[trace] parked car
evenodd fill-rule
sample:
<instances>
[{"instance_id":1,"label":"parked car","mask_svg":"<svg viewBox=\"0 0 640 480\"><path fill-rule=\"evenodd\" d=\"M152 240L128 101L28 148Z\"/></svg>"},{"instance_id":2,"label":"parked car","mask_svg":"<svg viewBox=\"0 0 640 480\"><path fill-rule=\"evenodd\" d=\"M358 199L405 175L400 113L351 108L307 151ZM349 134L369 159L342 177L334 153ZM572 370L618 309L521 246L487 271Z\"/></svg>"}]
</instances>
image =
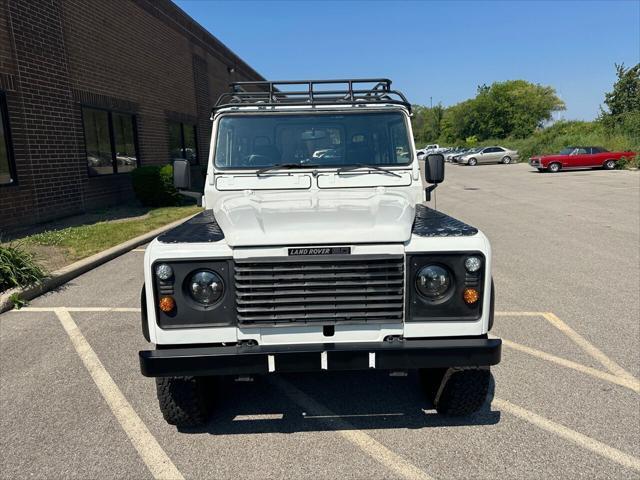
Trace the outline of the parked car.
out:
<instances>
[{"instance_id":1,"label":"parked car","mask_svg":"<svg viewBox=\"0 0 640 480\"><path fill-rule=\"evenodd\" d=\"M572 146L561 150L558 154L532 157L529 159L529 164L540 171L544 171L557 172L562 169L587 168L602 168L611 170L615 168L617 161L624 157L629 159L634 157L638 154L632 151L618 152L611 152L601 147L582 147Z\"/></svg>"},{"instance_id":2,"label":"parked car","mask_svg":"<svg viewBox=\"0 0 640 480\"><path fill-rule=\"evenodd\" d=\"M444 154L445 158L445 161L450 162L454 162L454 157L459 156L469 151L465 148L458 147L449 151Z\"/></svg>"},{"instance_id":3,"label":"parked car","mask_svg":"<svg viewBox=\"0 0 640 480\"><path fill-rule=\"evenodd\" d=\"M458 163L462 164L466 164L470 166L474 166L480 163L499 163L508 164L519 158L518 152L514 150L510 150L499 146L492 146L479 149L477 152L471 152L466 154L459 158Z\"/></svg>"},{"instance_id":4,"label":"parked car","mask_svg":"<svg viewBox=\"0 0 640 480\"><path fill-rule=\"evenodd\" d=\"M482 149L480 148L472 148L470 149L464 149L458 153L452 156L451 161L453 163L458 163L460 160L460 158L468 154L478 152Z\"/></svg>"}]
</instances>

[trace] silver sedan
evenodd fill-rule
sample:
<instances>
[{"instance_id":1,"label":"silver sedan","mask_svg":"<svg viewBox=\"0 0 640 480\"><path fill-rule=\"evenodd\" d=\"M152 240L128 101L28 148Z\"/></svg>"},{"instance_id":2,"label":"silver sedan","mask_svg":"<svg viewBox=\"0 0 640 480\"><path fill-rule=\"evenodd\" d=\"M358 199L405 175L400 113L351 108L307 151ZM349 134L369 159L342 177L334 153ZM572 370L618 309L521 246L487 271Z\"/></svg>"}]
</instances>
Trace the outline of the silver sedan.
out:
<instances>
[{"instance_id":1,"label":"silver sedan","mask_svg":"<svg viewBox=\"0 0 640 480\"><path fill-rule=\"evenodd\" d=\"M458 161L459 164L466 164L472 166L483 163L500 163L507 164L511 163L519 158L519 155L517 151L498 146L492 146L490 147L486 147L475 152L472 152L462 156Z\"/></svg>"}]
</instances>

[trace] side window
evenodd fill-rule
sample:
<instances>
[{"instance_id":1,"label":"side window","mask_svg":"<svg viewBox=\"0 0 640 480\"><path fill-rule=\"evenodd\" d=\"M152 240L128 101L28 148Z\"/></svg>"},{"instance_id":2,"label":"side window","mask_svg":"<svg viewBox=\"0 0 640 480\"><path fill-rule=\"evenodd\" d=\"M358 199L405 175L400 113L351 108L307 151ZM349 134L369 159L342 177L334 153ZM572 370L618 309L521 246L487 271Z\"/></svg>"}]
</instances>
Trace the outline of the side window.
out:
<instances>
[{"instance_id":1,"label":"side window","mask_svg":"<svg viewBox=\"0 0 640 480\"><path fill-rule=\"evenodd\" d=\"M90 175L99 175L129 172L138 166L138 158L135 135L136 136L135 117L130 114L112 112L107 110L88 107L82 107L82 114L88 167Z\"/></svg>"},{"instance_id":2,"label":"side window","mask_svg":"<svg viewBox=\"0 0 640 480\"><path fill-rule=\"evenodd\" d=\"M579 155L583 155L588 153L587 149L583 148L579 148L575 150L575 154Z\"/></svg>"},{"instance_id":3,"label":"side window","mask_svg":"<svg viewBox=\"0 0 640 480\"><path fill-rule=\"evenodd\" d=\"M482 150L482 153L491 153L495 150L492 148L486 148Z\"/></svg>"},{"instance_id":4,"label":"side window","mask_svg":"<svg viewBox=\"0 0 640 480\"><path fill-rule=\"evenodd\" d=\"M496 147L492 150L497 153L500 152L505 152L505 149L504 149L500 147Z\"/></svg>"},{"instance_id":5,"label":"side window","mask_svg":"<svg viewBox=\"0 0 640 480\"><path fill-rule=\"evenodd\" d=\"M14 165L13 152L12 148L7 107L4 92L0 91L0 185L6 185L14 183L16 180Z\"/></svg>"},{"instance_id":6,"label":"side window","mask_svg":"<svg viewBox=\"0 0 640 480\"><path fill-rule=\"evenodd\" d=\"M392 142L394 156L391 158L395 158L395 162L400 163L406 163L409 161L410 151L406 131L402 122L395 122L390 124L390 134Z\"/></svg>"},{"instance_id":7,"label":"side window","mask_svg":"<svg viewBox=\"0 0 640 480\"><path fill-rule=\"evenodd\" d=\"M169 147L171 160L172 159L180 158L189 160L191 164L198 164L197 149L196 126L194 125L170 121L168 125L169 131Z\"/></svg>"}]
</instances>

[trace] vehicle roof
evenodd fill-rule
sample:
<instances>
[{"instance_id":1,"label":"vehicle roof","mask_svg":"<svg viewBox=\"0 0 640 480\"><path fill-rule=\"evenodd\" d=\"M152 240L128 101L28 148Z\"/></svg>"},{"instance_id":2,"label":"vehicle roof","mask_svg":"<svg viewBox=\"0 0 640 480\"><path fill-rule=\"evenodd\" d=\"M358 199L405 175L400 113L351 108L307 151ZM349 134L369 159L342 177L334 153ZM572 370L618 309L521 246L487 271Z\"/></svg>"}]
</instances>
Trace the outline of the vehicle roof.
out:
<instances>
[{"instance_id":1,"label":"vehicle roof","mask_svg":"<svg viewBox=\"0 0 640 480\"><path fill-rule=\"evenodd\" d=\"M356 106L351 106L337 103L335 104L324 104L319 106L305 105L283 105L263 106L237 105L227 105L218 109L213 112L212 119L222 114L231 113L262 113L266 114L273 113L318 113L337 112L348 113L379 112L383 112L393 110L398 111L402 111L409 115L411 114L406 107L395 104L359 104Z\"/></svg>"},{"instance_id":2,"label":"vehicle roof","mask_svg":"<svg viewBox=\"0 0 640 480\"><path fill-rule=\"evenodd\" d=\"M318 108L348 106L359 107L363 105L398 105L404 107L410 114L411 105L402 93L391 88L391 80L383 78L365 78L361 79L312 80L249 81L232 83L230 92L223 93L218 99L212 111L212 117L217 111L230 107L251 106L257 109L268 107L277 107L282 110L285 106L303 107L313 107Z\"/></svg>"}]
</instances>

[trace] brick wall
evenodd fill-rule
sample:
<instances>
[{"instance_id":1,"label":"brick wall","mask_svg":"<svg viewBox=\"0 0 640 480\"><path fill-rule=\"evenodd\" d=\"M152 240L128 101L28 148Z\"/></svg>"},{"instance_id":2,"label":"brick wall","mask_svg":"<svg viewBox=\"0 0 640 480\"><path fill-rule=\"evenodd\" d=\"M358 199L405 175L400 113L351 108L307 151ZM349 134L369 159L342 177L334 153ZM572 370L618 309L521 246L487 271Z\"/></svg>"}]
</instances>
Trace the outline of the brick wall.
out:
<instances>
[{"instance_id":1,"label":"brick wall","mask_svg":"<svg viewBox=\"0 0 640 480\"><path fill-rule=\"evenodd\" d=\"M169 162L168 119L197 122L199 161L206 165L210 135L209 115L212 104L232 80L260 79L261 77L227 48L168 0L51 0L35 2L31 0L0 0L0 88L6 92L14 147L18 184L0 188L0 229L25 225L131 200L132 192L129 174L88 176L80 105L95 106L136 114L139 152L142 164L163 164Z\"/></svg>"}]
</instances>

